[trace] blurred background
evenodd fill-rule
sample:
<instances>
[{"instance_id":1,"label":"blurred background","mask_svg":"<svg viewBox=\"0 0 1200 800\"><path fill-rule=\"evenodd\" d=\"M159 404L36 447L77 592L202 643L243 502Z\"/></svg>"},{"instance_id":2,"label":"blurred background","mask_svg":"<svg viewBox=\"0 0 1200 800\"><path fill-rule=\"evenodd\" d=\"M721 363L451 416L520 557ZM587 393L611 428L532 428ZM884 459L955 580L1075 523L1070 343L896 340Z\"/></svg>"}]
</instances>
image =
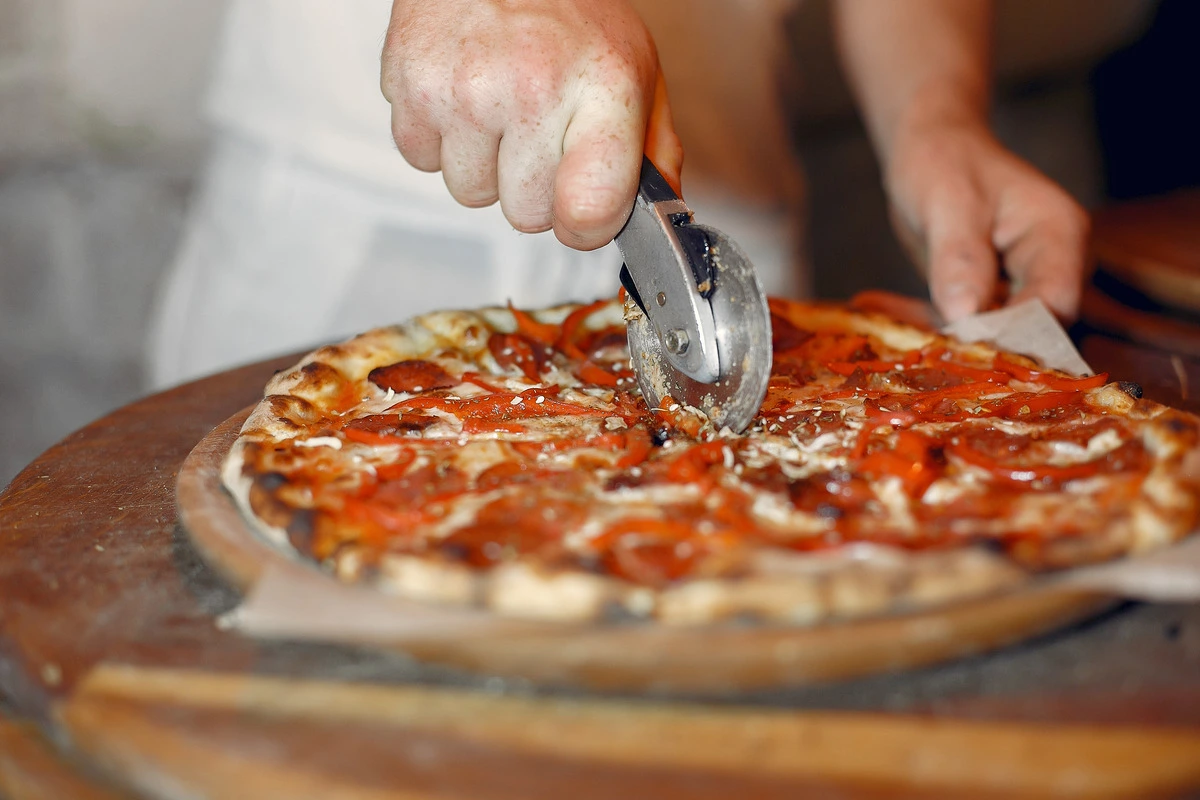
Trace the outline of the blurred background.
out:
<instances>
[{"instance_id":1,"label":"blurred background","mask_svg":"<svg viewBox=\"0 0 1200 800\"><path fill-rule=\"evenodd\" d=\"M217 0L0 0L0 487L56 439L146 392L142 369L148 314L161 275L172 257L210 137L203 115L204 91L226 4ZM1002 138L1090 207L1200 184L1199 128L1194 107L1200 68L1193 42L1200 29L1200 3L1190 0L998 0L996 126ZM809 177L808 247L818 296L840 298L864 288L886 288L922 296L924 285L905 261L891 236L874 160L838 73L829 37L826 2L808 0L788 22L798 77L787 84L797 140Z\"/></svg>"}]
</instances>

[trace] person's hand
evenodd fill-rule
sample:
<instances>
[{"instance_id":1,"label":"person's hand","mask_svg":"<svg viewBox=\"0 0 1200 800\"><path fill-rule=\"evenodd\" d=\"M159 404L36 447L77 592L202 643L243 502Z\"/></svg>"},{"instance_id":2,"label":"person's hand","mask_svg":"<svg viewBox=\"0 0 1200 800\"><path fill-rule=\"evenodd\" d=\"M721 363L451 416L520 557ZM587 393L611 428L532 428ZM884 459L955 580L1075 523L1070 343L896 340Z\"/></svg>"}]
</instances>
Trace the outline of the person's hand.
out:
<instances>
[{"instance_id":1,"label":"person's hand","mask_svg":"<svg viewBox=\"0 0 1200 800\"><path fill-rule=\"evenodd\" d=\"M911 255L926 272L934 305L948 322L986 308L998 295L998 278L1003 274L1009 279L1009 304L1037 297L1065 322L1076 318L1087 262L1088 215L1063 189L999 144L981 124L960 123L930 124L900 134L894 142L884 176L895 228Z\"/></svg>"},{"instance_id":2,"label":"person's hand","mask_svg":"<svg viewBox=\"0 0 1200 800\"><path fill-rule=\"evenodd\" d=\"M451 194L462 204L476 208L499 201L506 217L517 230L535 233L553 228L560 241L578 249L592 249L610 242L627 219L637 188L643 150L678 189L682 152L672 126L654 44L644 24L626 0L442 0L395 0L382 60L382 90L392 107L392 132L398 148L408 162L425 172L441 170Z\"/></svg>"}]
</instances>

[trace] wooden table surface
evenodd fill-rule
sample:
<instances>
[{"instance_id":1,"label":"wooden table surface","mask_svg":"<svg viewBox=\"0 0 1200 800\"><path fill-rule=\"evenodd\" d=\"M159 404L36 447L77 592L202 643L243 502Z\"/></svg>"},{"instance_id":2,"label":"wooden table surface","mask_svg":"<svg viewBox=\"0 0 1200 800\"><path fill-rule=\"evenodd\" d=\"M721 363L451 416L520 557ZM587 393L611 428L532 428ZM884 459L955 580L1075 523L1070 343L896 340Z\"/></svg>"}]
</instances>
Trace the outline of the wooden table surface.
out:
<instances>
[{"instance_id":1,"label":"wooden table surface","mask_svg":"<svg viewBox=\"0 0 1200 800\"><path fill-rule=\"evenodd\" d=\"M985 657L896 675L712 701L552 692L423 666L388 651L298 642L254 641L221 629L216 621L239 597L200 561L176 523L173 494L176 472L192 446L222 420L254 401L266 379L286 358L229 372L129 404L70 436L34 461L0 496L0 795L13 798L222 797L506 798L527 797L791 797L817 789L843 796L1009 795L1153 796L1200 788L1200 605L1125 605L1085 624ZM1152 394L1197 408L1180 381L1200 387L1200 361L1158 355L1084 331L1083 349L1096 366L1145 383Z\"/></svg>"}]
</instances>

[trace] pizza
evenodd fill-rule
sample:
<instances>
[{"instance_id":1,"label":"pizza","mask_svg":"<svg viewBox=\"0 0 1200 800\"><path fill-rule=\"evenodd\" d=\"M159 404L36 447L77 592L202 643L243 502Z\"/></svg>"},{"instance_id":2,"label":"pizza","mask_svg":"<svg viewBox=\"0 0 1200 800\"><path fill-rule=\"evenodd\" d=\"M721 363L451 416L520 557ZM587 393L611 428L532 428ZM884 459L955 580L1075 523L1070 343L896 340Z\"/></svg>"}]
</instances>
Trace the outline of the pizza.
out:
<instances>
[{"instance_id":1,"label":"pizza","mask_svg":"<svg viewBox=\"0 0 1200 800\"><path fill-rule=\"evenodd\" d=\"M425 602L487 609L498 614L537 619L695 625L727 621L797 625L910 610L1019 587L1041 575L1162 547L1193 532L1200 512L1196 472L1198 419L1142 398L1137 385L1046 370L1030 359L843 306L772 300L773 366L768 393L751 427L742 433L716 429L703 413L669 399L648 408L631 371L624 324L637 305L616 299L533 311L510 307L432 313L316 350L271 379L225 461L221 477L255 532L340 579Z\"/></svg>"}]
</instances>

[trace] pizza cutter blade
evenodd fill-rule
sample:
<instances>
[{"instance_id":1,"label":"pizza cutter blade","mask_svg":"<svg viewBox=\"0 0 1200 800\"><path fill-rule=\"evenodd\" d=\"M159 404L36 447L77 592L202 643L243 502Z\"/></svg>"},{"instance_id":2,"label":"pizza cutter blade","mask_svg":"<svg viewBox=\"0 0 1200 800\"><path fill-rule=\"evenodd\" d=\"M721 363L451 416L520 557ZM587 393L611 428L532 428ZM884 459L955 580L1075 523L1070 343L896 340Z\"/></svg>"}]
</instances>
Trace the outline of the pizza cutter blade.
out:
<instances>
[{"instance_id":1,"label":"pizza cutter blade","mask_svg":"<svg viewBox=\"0 0 1200 800\"><path fill-rule=\"evenodd\" d=\"M639 193L631 217L616 239L625 260L620 277L627 291L626 320L631 361L645 400L654 408L669 399L701 410L717 427L739 432L747 427L757 413L765 395L771 368L771 329L767 300L752 264L733 240L714 228L693 223L693 214L648 159L644 159Z\"/></svg>"}]
</instances>

